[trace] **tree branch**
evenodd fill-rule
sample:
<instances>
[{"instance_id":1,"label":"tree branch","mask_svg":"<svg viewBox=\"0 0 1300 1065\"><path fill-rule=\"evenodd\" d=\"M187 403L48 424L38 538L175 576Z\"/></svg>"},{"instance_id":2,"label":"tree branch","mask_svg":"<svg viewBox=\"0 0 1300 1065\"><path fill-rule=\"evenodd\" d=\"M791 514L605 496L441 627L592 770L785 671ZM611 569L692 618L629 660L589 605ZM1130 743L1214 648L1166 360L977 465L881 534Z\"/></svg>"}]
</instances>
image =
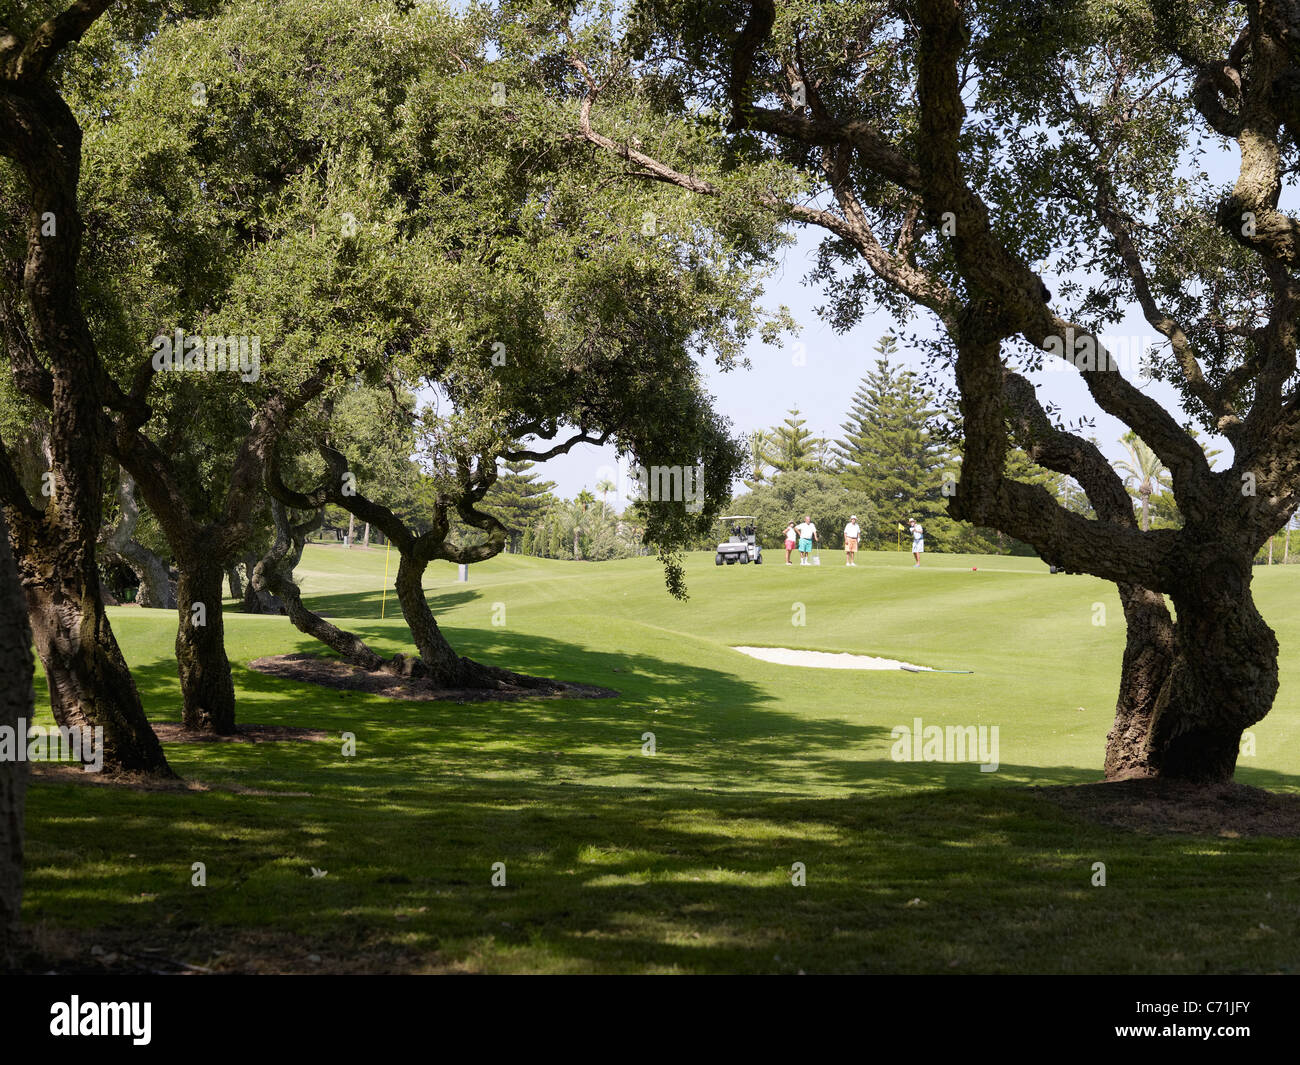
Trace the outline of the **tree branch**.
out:
<instances>
[{"instance_id":1,"label":"tree branch","mask_svg":"<svg viewBox=\"0 0 1300 1065\"><path fill-rule=\"evenodd\" d=\"M585 443L602 446L612 437L612 432L606 431L599 436L591 436L585 429L568 440L543 452L524 449L517 449L501 452L501 458L508 461L545 461L560 454L568 453L573 447L581 443Z\"/></svg>"},{"instance_id":2,"label":"tree branch","mask_svg":"<svg viewBox=\"0 0 1300 1065\"><path fill-rule=\"evenodd\" d=\"M67 45L79 41L99 17L113 4L116 0L78 0L62 12L41 24L17 54L10 52L0 76L9 81L33 83L43 78L56 57ZM4 45L8 40L0 38L0 57L5 57Z\"/></svg>"}]
</instances>

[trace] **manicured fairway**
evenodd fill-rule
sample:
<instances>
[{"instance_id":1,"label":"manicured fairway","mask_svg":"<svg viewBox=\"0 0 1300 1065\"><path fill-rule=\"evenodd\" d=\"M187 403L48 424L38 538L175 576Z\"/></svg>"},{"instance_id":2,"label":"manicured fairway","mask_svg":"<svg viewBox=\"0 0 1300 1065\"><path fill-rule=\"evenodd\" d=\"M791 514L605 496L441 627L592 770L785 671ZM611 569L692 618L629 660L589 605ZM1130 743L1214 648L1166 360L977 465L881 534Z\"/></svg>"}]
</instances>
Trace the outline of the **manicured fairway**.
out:
<instances>
[{"instance_id":1,"label":"manicured fairway","mask_svg":"<svg viewBox=\"0 0 1300 1065\"><path fill-rule=\"evenodd\" d=\"M820 567L714 567L711 554L690 557L688 603L668 598L655 560L584 564L505 556L472 568L469 584L456 584L454 566L431 566L426 584L434 610L460 652L521 671L615 687L618 700L413 704L297 686L243 668L258 655L317 649L284 619L225 614L243 721L355 733L355 758L333 742L168 745L173 767L210 790L168 794L37 781L29 792L26 920L53 949L161 947L172 957L211 968L611 971L1300 971L1300 840L1152 836L1090 825L1022 787L1097 780L1115 695L1124 624L1112 587L1087 576L1053 575L1036 559L931 555L915 570L908 553L865 552L852 570L830 551ZM1273 713L1254 729L1255 755L1242 758L1238 780L1280 791L1300 791L1299 568L1257 570L1256 598L1283 645L1282 687ZM391 594L381 621L384 552L310 546L298 571L307 601L388 652L410 649ZM173 614L120 607L110 613L153 721L179 721ZM919 718L925 725L998 727L1000 766L893 761L891 729ZM872 654L973 675L815 670L764 663L730 649L741 644ZM206 863L207 887L191 887L192 863ZM1096 861L1107 863L1107 886L1090 886ZM495 862L505 862L505 887L491 885ZM795 862L806 869L806 887L791 885Z\"/></svg>"}]
</instances>

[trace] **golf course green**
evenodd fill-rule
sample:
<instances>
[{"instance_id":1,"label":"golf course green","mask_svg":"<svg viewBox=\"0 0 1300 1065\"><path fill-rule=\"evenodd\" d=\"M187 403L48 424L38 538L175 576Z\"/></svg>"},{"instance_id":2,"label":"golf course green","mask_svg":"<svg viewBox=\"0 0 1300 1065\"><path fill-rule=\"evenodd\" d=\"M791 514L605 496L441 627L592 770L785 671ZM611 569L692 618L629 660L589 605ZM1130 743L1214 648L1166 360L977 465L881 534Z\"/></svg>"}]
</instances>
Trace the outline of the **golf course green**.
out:
<instances>
[{"instance_id":1,"label":"golf course green","mask_svg":"<svg viewBox=\"0 0 1300 1065\"><path fill-rule=\"evenodd\" d=\"M688 602L668 597L656 559L581 564L505 554L472 568L465 584L450 563L430 566L425 587L436 616L459 653L518 671L617 689L619 698L464 702L401 701L283 681L246 668L258 656L324 650L280 617L244 616L230 600L224 616L242 723L319 729L326 737L308 741L166 743L167 757L186 785L152 790L100 782L91 773L37 774L28 793L25 923L50 955L152 951L210 971L856 972L1300 972L1300 840L1224 833L1172 834L1109 827L1064 809L1034 787L1099 781L1125 632L1114 586L1085 575L1052 575L1038 559L933 554L916 570L907 551L862 552L854 569L827 550L819 567L785 566L773 551L762 566L714 566L711 552L687 556ZM1281 686L1273 712L1249 732L1236 780L1278 792L1300 792L1300 566L1256 569L1255 599L1281 642ZM387 654L411 649L391 591L384 602L384 551L310 545L297 572L306 603ZM153 723L180 722L174 613L119 607L109 613ZM987 773L974 761L896 761L895 728L923 726L997 728L998 768ZM970 674L815 669L764 663L731 649L739 644L874 655ZM52 723L38 663L39 723Z\"/></svg>"}]
</instances>

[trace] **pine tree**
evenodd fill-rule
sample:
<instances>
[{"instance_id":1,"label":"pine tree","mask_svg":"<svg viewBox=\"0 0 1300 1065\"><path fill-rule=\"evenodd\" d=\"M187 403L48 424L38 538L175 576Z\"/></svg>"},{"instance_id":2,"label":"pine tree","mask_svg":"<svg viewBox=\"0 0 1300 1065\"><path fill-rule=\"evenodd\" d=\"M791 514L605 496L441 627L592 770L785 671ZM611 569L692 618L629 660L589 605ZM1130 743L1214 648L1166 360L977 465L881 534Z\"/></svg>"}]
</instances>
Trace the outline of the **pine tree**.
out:
<instances>
[{"instance_id":1,"label":"pine tree","mask_svg":"<svg viewBox=\"0 0 1300 1065\"><path fill-rule=\"evenodd\" d=\"M817 463L814 454L814 442L811 431L804 428L806 420L800 417L798 407L791 409L787 418L768 433L767 462L779 472L793 472L816 469Z\"/></svg>"},{"instance_id":2,"label":"pine tree","mask_svg":"<svg viewBox=\"0 0 1300 1065\"><path fill-rule=\"evenodd\" d=\"M832 448L841 466L840 476L847 486L861 490L876 504L880 524L886 532L914 516L925 526L927 542L946 547L955 525L946 515L943 475L949 459L943 443L932 436L928 422L940 412L932 407L933 398L916 380L913 373L891 366L890 358L897 353L894 337L885 335L875 349L880 355L874 370L867 373L853 398L848 419L841 427L845 435Z\"/></svg>"},{"instance_id":3,"label":"pine tree","mask_svg":"<svg viewBox=\"0 0 1300 1065\"><path fill-rule=\"evenodd\" d=\"M504 470L485 495L482 509L495 515L510 531L506 549L516 553L520 551L523 532L556 502L550 492L556 485L551 481L537 481L538 474L531 471L534 463L528 460L503 462Z\"/></svg>"}]
</instances>

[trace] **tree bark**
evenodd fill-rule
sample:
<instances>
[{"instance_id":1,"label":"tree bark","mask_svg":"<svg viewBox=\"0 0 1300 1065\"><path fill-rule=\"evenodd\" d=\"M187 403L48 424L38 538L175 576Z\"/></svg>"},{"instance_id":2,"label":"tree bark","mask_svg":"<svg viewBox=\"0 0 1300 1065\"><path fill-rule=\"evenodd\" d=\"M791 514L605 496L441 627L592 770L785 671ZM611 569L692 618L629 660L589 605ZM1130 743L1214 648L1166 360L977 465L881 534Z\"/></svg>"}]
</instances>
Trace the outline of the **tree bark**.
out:
<instances>
[{"instance_id":1,"label":"tree bark","mask_svg":"<svg viewBox=\"0 0 1300 1065\"><path fill-rule=\"evenodd\" d=\"M445 688L473 684L472 668L475 664L458 656L442 634L425 597L422 579L428 563L415 558L409 551L401 551L395 586L401 607L423 666L422 672L436 684Z\"/></svg>"},{"instance_id":2,"label":"tree bark","mask_svg":"<svg viewBox=\"0 0 1300 1065\"><path fill-rule=\"evenodd\" d=\"M10 549L7 527L0 513L0 681L0 728L14 729L15 742L25 742L27 725L34 714L33 666L30 634L20 584ZM29 764L25 760L7 759L0 762L0 971L8 971L15 967L22 892L25 797Z\"/></svg>"},{"instance_id":3,"label":"tree bark","mask_svg":"<svg viewBox=\"0 0 1300 1065\"><path fill-rule=\"evenodd\" d=\"M1257 610L1250 591L1251 565L1220 558L1189 569L1179 591L1171 595L1176 610L1175 655L1169 680L1158 702L1151 729L1151 764L1160 776L1204 783L1226 782L1232 780L1243 731L1269 713L1278 688L1278 641Z\"/></svg>"},{"instance_id":4,"label":"tree bark","mask_svg":"<svg viewBox=\"0 0 1300 1065\"><path fill-rule=\"evenodd\" d=\"M60 566L43 562L26 551L20 561L29 616L36 648L46 673L52 713L58 725L81 730L85 751L96 727L103 727L104 772L147 772L173 777L160 745L142 709L135 684L96 594L79 582L61 579Z\"/></svg>"},{"instance_id":5,"label":"tree bark","mask_svg":"<svg viewBox=\"0 0 1300 1065\"><path fill-rule=\"evenodd\" d=\"M128 547L133 551L139 548L137 576L141 579L135 602L142 607L158 609L175 609L176 603L175 586L170 577L169 568L157 555L133 541Z\"/></svg>"},{"instance_id":6,"label":"tree bark","mask_svg":"<svg viewBox=\"0 0 1300 1065\"><path fill-rule=\"evenodd\" d=\"M248 614L271 615L283 615L287 612L285 603L275 594L265 582L259 583L252 580L252 576L260 561L253 555L246 555L244 562L245 570L250 579L243 588L242 612Z\"/></svg>"},{"instance_id":7,"label":"tree bark","mask_svg":"<svg viewBox=\"0 0 1300 1065\"><path fill-rule=\"evenodd\" d=\"M1167 685L1174 658L1173 622L1162 594L1134 582L1116 581L1126 623L1126 637L1114 723L1108 735L1104 763L1107 780L1155 775L1150 735L1158 701ZM1003 387L1013 431L1031 459L1044 467L1075 478L1100 519L1130 528L1135 524L1132 502L1122 481L1096 444L1056 427L1038 402L1027 379L1008 371L1003 376ZM1052 561L1059 567L1065 559L1053 556Z\"/></svg>"},{"instance_id":8,"label":"tree bark","mask_svg":"<svg viewBox=\"0 0 1300 1065\"><path fill-rule=\"evenodd\" d=\"M179 676L184 703L183 719L186 729L232 734L235 730L235 692L228 659L225 651L222 600L223 567L220 560L210 555L181 561L177 591L179 622L175 645Z\"/></svg>"},{"instance_id":9,"label":"tree bark","mask_svg":"<svg viewBox=\"0 0 1300 1065\"><path fill-rule=\"evenodd\" d=\"M1173 623L1163 597L1158 593L1137 585L1119 584L1118 589L1126 620L1126 639L1114 722L1107 738L1104 768L1106 779L1113 780L1153 776L1156 772L1149 740L1158 701L1167 685L1175 653Z\"/></svg>"},{"instance_id":10,"label":"tree bark","mask_svg":"<svg viewBox=\"0 0 1300 1065\"><path fill-rule=\"evenodd\" d=\"M488 665L457 655L442 633L425 599L422 578L428 564L403 550L396 580L396 589L401 607L419 654L419 659L409 659L397 654L387 668L401 674L428 677L436 686L450 688L501 688L507 686L533 688L544 691L556 690L560 685L548 679L521 674L499 667Z\"/></svg>"}]
</instances>

